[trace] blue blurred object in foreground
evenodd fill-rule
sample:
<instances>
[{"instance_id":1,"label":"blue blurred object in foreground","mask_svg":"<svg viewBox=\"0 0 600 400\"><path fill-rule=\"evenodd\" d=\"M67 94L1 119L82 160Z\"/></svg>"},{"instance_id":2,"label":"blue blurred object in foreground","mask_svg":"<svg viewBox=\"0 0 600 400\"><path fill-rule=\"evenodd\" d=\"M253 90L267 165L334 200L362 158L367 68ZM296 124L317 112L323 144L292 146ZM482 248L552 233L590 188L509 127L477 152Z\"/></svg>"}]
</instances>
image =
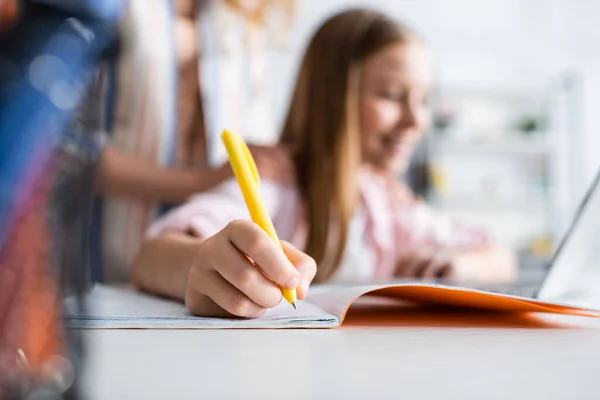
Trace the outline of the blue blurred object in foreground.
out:
<instances>
[{"instance_id":1,"label":"blue blurred object in foreground","mask_svg":"<svg viewBox=\"0 0 600 400\"><path fill-rule=\"evenodd\" d=\"M102 22L107 25L116 25L120 16L126 0L29 0L29 4L40 5L47 5L78 17L81 18L87 18Z\"/></svg>"},{"instance_id":2,"label":"blue blurred object in foreground","mask_svg":"<svg viewBox=\"0 0 600 400\"><path fill-rule=\"evenodd\" d=\"M21 22L0 38L0 124L0 249L10 226L15 206L23 196L27 196L27 188L20 186L28 172L35 173L31 168L43 161L58 141L85 92L91 76L103 54L116 41L115 32L116 20L126 0L95 1L73 0L32 0L26 5Z\"/></svg>"},{"instance_id":3,"label":"blue blurred object in foreground","mask_svg":"<svg viewBox=\"0 0 600 400\"><path fill-rule=\"evenodd\" d=\"M78 143L84 143L87 135L73 135L73 118L81 112L82 103L100 63L116 46L116 20L125 0L97 1L31 1L25 2L19 21L0 36L0 292L4 301L0 306L0 398L36 398L75 399L77 395L77 373L83 348L79 333L61 330L61 319L46 311L60 310L61 296L67 293L81 295L85 273L81 260L85 255L85 209L93 191L93 182L84 178L94 171L68 150L69 136L79 137ZM56 367L56 358L66 361L70 368ZM79 175L79 180L67 179ZM39 388L45 395L35 393Z\"/></svg>"}]
</instances>

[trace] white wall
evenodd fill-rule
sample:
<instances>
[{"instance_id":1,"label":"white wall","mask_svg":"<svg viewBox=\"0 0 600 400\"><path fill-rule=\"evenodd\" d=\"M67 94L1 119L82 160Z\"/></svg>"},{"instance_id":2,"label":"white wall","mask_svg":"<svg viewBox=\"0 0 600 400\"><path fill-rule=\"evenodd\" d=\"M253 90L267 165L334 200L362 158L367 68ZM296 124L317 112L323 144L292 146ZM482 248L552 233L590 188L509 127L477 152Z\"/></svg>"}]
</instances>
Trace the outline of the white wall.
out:
<instances>
[{"instance_id":1,"label":"white wall","mask_svg":"<svg viewBox=\"0 0 600 400\"><path fill-rule=\"evenodd\" d=\"M584 184L592 179L600 163L600 24L598 24L598 16L600 16L600 1L596 0L569 1L568 15L569 29L568 56L573 64L581 71L584 87L584 92L582 97L583 115L582 127L585 134L585 140L582 144L582 151L585 173Z\"/></svg>"},{"instance_id":2,"label":"white wall","mask_svg":"<svg viewBox=\"0 0 600 400\"><path fill-rule=\"evenodd\" d=\"M384 10L408 23L420 32L430 44L437 62L438 80L444 84L505 85L543 84L556 75L569 70L576 72L581 79L583 90L580 96L581 129L568 135L575 141L573 168L574 191L581 192L593 176L600 160L600 36L600 25L596 22L600 13L600 0L381 0L375 1L325 0L299 0L296 22L288 49L275 54L273 59L274 79L274 96L278 121L282 119L286 111L297 68L307 41L322 21L333 13L352 6L367 6L376 2L378 9Z\"/></svg>"}]
</instances>

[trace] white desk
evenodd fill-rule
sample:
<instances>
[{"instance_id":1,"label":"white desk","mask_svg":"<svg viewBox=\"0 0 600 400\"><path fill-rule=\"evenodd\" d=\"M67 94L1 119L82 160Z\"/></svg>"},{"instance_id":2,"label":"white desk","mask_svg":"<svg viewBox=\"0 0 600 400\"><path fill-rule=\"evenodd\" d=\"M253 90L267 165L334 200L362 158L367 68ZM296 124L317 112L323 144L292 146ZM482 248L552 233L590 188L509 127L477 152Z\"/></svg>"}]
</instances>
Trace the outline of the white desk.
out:
<instances>
[{"instance_id":1,"label":"white desk","mask_svg":"<svg viewBox=\"0 0 600 400\"><path fill-rule=\"evenodd\" d=\"M247 331L90 331L88 337L91 347L86 387L93 393L92 399L215 399L222 398L245 399L328 399L332 398L359 399L524 399L565 400L600 399L600 320L565 317L544 318L580 328L524 327L522 322L496 322L487 318L480 319L477 328L460 327L462 315L438 318L434 316L409 317L408 321L375 328L347 327L335 330Z\"/></svg>"}]
</instances>

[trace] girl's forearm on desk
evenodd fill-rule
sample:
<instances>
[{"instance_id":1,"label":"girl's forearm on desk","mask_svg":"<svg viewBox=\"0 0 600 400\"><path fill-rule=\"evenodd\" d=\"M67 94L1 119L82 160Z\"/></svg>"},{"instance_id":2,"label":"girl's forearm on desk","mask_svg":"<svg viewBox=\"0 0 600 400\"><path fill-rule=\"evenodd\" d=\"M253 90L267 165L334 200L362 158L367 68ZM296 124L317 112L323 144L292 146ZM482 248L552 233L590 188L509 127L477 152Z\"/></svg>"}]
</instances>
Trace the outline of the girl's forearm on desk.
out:
<instances>
[{"instance_id":1,"label":"girl's forearm on desk","mask_svg":"<svg viewBox=\"0 0 600 400\"><path fill-rule=\"evenodd\" d=\"M179 300L184 300L189 271L193 263L202 240L198 238L180 233L168 233L143 243L139 252L132 266L132 277L135 284L141 289L157 294Z\"/></svg>"},{"instance_id":2,"label":"girl's forearm on desk","mask_svg":"<svg viewBox=\"0 0 600 400\"><path fill-rule=\"evenodd\" d=\"M476 249L459 252L456 257L457 262L456 277L458 280L482 282L510 282L515 280L517 275L517 262L513 253L503 248L492 246Z\"/></svg>"}]
</instances>

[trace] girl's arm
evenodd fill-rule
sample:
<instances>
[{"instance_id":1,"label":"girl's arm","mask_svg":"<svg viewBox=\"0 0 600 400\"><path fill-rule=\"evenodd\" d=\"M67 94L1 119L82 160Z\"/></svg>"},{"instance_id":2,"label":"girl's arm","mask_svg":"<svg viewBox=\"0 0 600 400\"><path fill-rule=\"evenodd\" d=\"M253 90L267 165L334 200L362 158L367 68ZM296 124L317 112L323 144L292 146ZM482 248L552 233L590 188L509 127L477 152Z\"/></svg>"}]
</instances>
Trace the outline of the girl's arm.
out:
<instances>
[{"instance_id":1,"label":"girl's arm","mask_svg":"<svg viewBox=\"0 0 600 400\"><path fill-rule=\"evenodd\" d=\"M465 282L501 283L515 281L517 273L517 264L513 253L500 247L491 245L478 245L470 248L456 249L440 246L418 246L412 247L400 253L396 266L395 277L416 277L424 279L438 279L442 278Z\"/></svg>"},{"instance_id":2,"label":"girl's arm","mask_svg":"<svg viewBox=\"0 0 600 400\"><path fill-rule=\"evenodd\" d=\"M189 310L196 315L210 317L226 317L235 316L251 318L261 316L267 309L277 306L282 299L281 287L297 289L297 298L304 299L316 271L316 264L310 257L284 242L284 252L260 227L249 221L236 220L205 241L182 233L166 233L144 243L133 265L133 280L140 288L150 292L184 301Z\"/></svg>"},{"instance_id":3,"label":"girl's arm","mask_svg":"<svg viewBox=\"0 0 600 400\"><path fill-rule=\"evenodd\" d=\"M502 283L514 281L517 277L517 263L515 255L513 252L499 246L490 245L488 246L480 246L470 249L457 251L453 259L454 270L452 278L458 281L467 282L493 282Z\"/></svg>"},{"instance_id":4,"label":"girl's arm","mask_svg":"<svg viewBox=\"0 0 600 400\"><path fill-rule=\"evenodd\" d=\"M164 234L153 239L148 240L142 243L140 250L132 266L132 280L140 288L152 293L182 301L184 300L189 271L195 259L202 241L200 238L178 232Z\"/></svg>"},{"instance_id":5,"label":"girl's arm","mask_svg":"<svg viewBox=\"0 0 600 400\"><path fill-rule=\"evenodd\" d=\"M451 219L421 202L411 197L412 193L406 188L397 185L394 199L398 205L396 217L399 228L404 232L404 240L398 243L398 248L407 250L400 252L397 262L396 275L404 277L439 278L449 278L465 282L509 282L515 280L517 275L517 265L514 253L494 243L487 233L480 228Z\"/></svg>"},{"instance_id":6,"label":"girl's arm","mask_svg":"<svg viewBox=\"0 0 600 400\"><path fill-rule=\"evenodd\" d=\"M288 245L284 246L285 255L267 234L255 224L244 220L250 217L237 181L231 179L212 190L195 196L187 203L171 210L153 223L148 232L148 238L143 244L132 266L133 281L141 288L150 292L184 301L193 313L204 316L236 316L253 317L276 305L281 298L281 291L272 289L277 286L298 287L298 297L303 298L316 269L311 258ZM269 215L278 216L275 222L278 227L287 226L296 216L297 193L274 182L264 181L260 189ZM282 238L289 237L289 232L281 231ZM293 281L294 276L298 278L298 282Z\"/></svg>"}]
</instances>

